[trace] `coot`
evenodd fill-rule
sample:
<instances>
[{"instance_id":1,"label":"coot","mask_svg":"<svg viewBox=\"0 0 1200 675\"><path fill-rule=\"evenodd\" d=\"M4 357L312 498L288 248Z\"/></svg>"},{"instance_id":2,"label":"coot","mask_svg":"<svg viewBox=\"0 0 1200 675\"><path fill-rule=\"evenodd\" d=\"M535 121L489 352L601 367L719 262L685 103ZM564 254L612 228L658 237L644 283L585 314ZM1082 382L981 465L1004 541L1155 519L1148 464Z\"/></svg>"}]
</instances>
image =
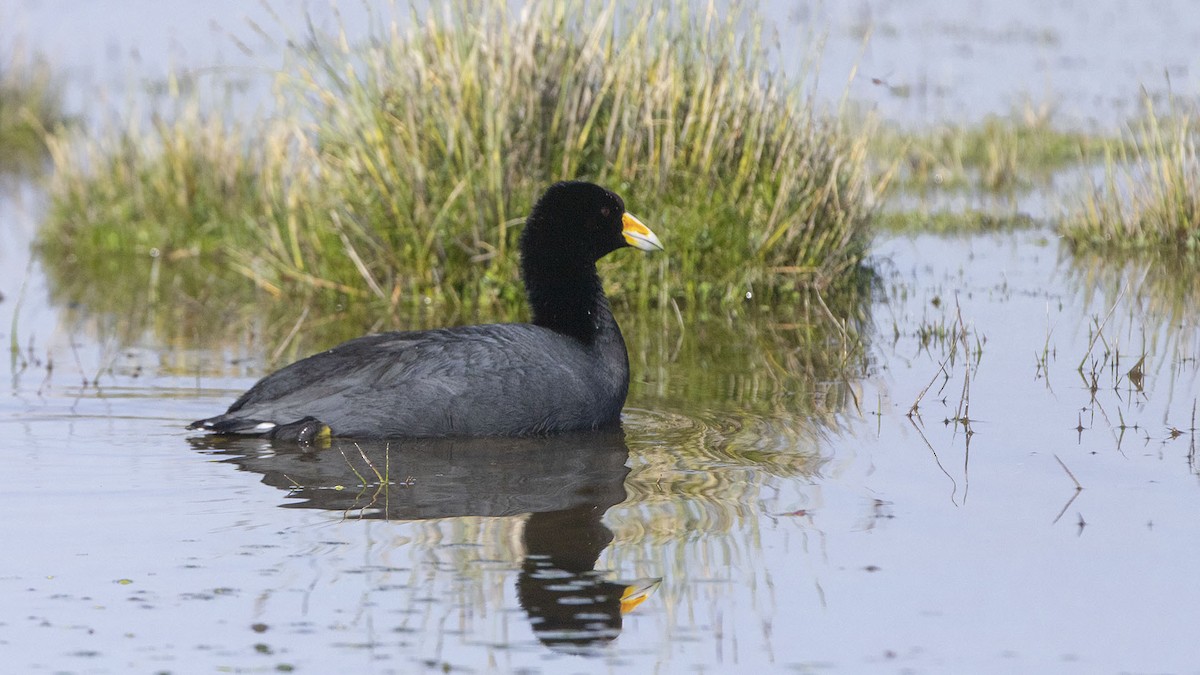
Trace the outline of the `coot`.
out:
<instances>
[{"instance_id":1,"label":"coot","mask_svg":"<svg viewBox=\"0 0 1200 675\"><path fill-rule=\"evenodd\" d=\"M587 182L560 182L547 189L530 213L520 240L522 276L532 311L532 323L486 324L421 331L399 331L361 337L296 362L260 380L221 415L193 422L188 428L224 434L252 435L306 442L324 434L366 438L453 436L521 436L617 426L629 386L628 352L596 271L598 259L625 245L648 251L663 249L658 237L626 210L620 196Z\"/></svg>"}]
</instances>

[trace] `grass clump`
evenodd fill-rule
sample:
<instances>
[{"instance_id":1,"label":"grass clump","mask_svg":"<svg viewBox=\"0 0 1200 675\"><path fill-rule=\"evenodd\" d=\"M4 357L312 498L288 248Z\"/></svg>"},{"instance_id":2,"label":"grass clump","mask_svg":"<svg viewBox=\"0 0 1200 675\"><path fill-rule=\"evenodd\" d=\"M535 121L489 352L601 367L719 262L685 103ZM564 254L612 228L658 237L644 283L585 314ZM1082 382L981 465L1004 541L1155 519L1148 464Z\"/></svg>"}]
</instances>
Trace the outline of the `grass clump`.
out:
<instances>
[{"instance_id":1,"label":"grass clump","mask_svg":"<svg viewBox=\"0 0 1200 675\"><path fill-rule=\"evenodd\" d=\"M1019 213L997 214L979 210L951 211L906 210L900 211L888 211L881 212L876 221L876 226L879 231L902 234L972 235L977 234L1033 229L1039 226L1039 222L1025 214Z\"/></svg>"},{"instance_id":2,"label":"grass clump","mask_svg":"<svg viewBox=\"0 0 1200 675\"><path fill-rule=\"evenodd\" d=\"M284 291L316 288L375 298L394 309L425 300L457 308L520 303L514 246L533 199L552 181L582 177L611 187L666 240L671 259L654 273L644 260L612 262L631 269L608 278L635 279L641 303L667 297L736 299L755 292L832 286L862 266L877 192L887 185L867 174L867 129L850 129L814 110L800 82L786 79L772 67L761 21L755 14L680 7L556 0L527 3L517 12L501 0L451 3L425 16L380 20L370 40L356 46L340 35L307 35L280 76L280 109L295 113L253 126L196 113L144 129L130 127L103 141L59 141L46 245L85 258L144 250L214 252L264 287Z\"/></svg>"},{"instance_id":3,"label":"grass clump","mask_svg":"<svg viewBox=\"0 0 1200 675\"><path fill-rule=\"evenodd\" d=\"M53 197L49 219L49 235L42 240L47 252L56 255L72 255L85 260L91 257L165 255L172 259L252 245L254 224L272 210L272 193L263 182L273 168L283 168L283 162L270 166L259 152L252 151L250 143L274 145L268 133L250 140L239 127L202 114L197 106L190 105L168 117L157 117L144 125L135 119L120 131L87 139L82 131L50 137L50 152L57 169L51 177L50 190Z\"/></svg>"},{"instance_id":4,"label":"grass clump","mask_svg":"<svg viewBox=\"0 0 1200 675\"><path fill-rule=\"evenodd\" d=\"M61 126L64 122L61 88L49 65L43 58L29 54L19 48L13 48L6 57L0 56L0 172L15 172L28 169L45 158L46 150L45 138L47 133Z\"/></svg>"},{"instance_id":5,"label":"grass clump","mask_svg":"<svg viewBox=\"0 0 1200 675\"><path fill-rule=\"evenodd\" d=\"M1049 182L1055 171L1079 163L1084 155L1105 148L1106 139L1082 132L1061 130L1054 126L1049 109L1028 107L1007 116L990 116L980 124L971 126L951 125L913 134L892 128L878 136L873 148L878 155L902 158L898 180L901 187L912 190L981 190L987 192L1010 192Z\"/></svg>"},{"instance_id":6,"label":"grass clump","mask_svg":"<svg viewBox=\"0 0 1200 675\"><path fill-rule=\"evenodd\" d=\"M1194 106L1175 100L1171 102L1171 114L1163 119L1157 116L1152 100L1145 98L1145 116L1129 125L1123 142L1106 147L1104 154L1104 177L1102 181L1092 180L1089 191L1061 224L1062 235L1077 249L1130 253L1146 253L1193 258L1200 252L1200 162L1197 155L1197 122Z\"/></svg>"}]
</instances>

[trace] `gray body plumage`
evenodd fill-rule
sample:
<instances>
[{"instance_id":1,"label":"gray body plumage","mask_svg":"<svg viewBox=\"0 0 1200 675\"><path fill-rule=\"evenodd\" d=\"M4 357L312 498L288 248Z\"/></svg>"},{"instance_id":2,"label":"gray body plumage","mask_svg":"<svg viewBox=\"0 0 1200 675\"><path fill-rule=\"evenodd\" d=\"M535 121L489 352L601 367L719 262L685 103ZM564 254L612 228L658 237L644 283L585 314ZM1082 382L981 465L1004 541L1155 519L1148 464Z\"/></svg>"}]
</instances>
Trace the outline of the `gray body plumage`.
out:
<instances>
[{"instance_id":1,"label":"gray body plumage","mask_svg":"<svg viewBox=\"0 0 1200 675\"><path fill-rule=\"evenodd\" d=\"M232 405L226 414L202 421L197 427L228 433L251 433L271 430L260 426L313 418L328 426L334 435L352 437L480 435L527 435L615 426L627 394L629 369L625 344L605 301L595 314L599 326L592 345L533 324L492 324L409 332L391 332L358 338L296 362L262 379Z\"/></svg>"}]
</instances>

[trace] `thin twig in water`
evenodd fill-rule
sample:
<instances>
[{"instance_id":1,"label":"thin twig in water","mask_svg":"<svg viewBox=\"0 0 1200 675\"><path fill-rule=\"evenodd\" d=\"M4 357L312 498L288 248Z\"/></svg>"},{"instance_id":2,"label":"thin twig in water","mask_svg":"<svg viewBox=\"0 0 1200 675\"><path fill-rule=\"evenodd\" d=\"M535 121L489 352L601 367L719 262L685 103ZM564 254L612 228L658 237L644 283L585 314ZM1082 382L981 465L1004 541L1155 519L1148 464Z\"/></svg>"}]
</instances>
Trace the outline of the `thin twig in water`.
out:
<instances>
[{"instance_id":1,"label":"thin twig in water","mask_svg":"<svg viewBox=\"0 0 1200 675\"><path fill-rule=\"evenodd\" d=\"M969 492L969 474L970 452L970 443L974 433L967 427L964 436L964 454L963 463L964 485L962 500L965 505Z\"/></svg>"},{"instance_id":2,"label":"thin twig in water","mask_svg":"<svg viewBox=\"0 0 1200 675\"><path fill-rule=\"evenodd\" d=\"M1079 371L1082 372L1084 366L1097 340L1101 337L1104 327L1114 312L1129 286L1128 282L1122 289L1102 321L1097 327L1096 333L1093 336L1085 353L1078 366Z\"/></svg>"},{"instance_id":3,"label":"thin twig in water","mask_svg":"<svg viewBox=\"0 0 1200 675\"><path fill-rule=\"evenodd\" d=\"M82 385L85 389L89 384L88 379L84 373L83 366L79 355L76 341L72 338L67 340L70 347L76 366L82 378Z\"/></svg>"},{"instance_id":4,"label":"thin twig in water","mask_svg":"<svg viewBox=\"0 0 1200 675\"><path fill-rule=\"evenodd\" d=\"M837 327L841 334L843 341L843 351L848 350L851 339L844 325L840 322L827 305L819 291L815 291L814 294L818 302L830 321Z\"/></svg>"},{"instance_id":5,"label":"thin twig in water","mask_svg":"<svg viewBox=\"0 0 1200 675\"><path fill-rule=\"evenodd\" d=\"M958 421L962 422L967 434L973 433L970 427L969 399L970 395L971 363L967 333L961 312L961 307L956 293L956 311L959 328L959 334L964 352L963 356L964 374L963 388L957 412Z\"/></svg>"},{"instance_id":6,"label":"thin twig in water","mask_svg":"<svg viewBox=\"0 0 1200 675\"><path fill-rule=\"evenodd\" d=\"M839 321L830 309L819 291L814 291L817 300L830 322L838 328L842 338L842 352L841 356L843 365L848 360L851 349L852 338L846 328L843 321ZM846 390L851 395L856 410L861 412L861 405L857 393L843 375L843 379L846 386Z\"/></svg>"},{"instance_id":7,"label":"thin twig in water","mask_svg":"<svg viewBox=\"0 0 1200 675\"><path fill-rule=\"evenodd\" d=\"M941 363L937 371L926 386L921 391L918 395L907 414L910 418L915 415L919 415L918 409L921 401L932 385L936 380L939 374L946 374L945 366L951 356L948 355Z\"/></svg>"},{"instance_id":8,"label":"thin twig in water","mask_svg":"<svg viewBox=\"0 0 1200 675\"><path fill-rule=\"evenodd\" d=\"M1191 418L1190 431L1190 440L1188 458L1190 467L1195 471L1196 443L1196 414L1197 402L1194 398Z\"/></svg>"},{"instance_id":9,"label":"thin twig in water","mask_svg":"<svg viewBox=\"0 0 1200 675\"><path fill-rule=\"evenodd\" d=\"M1077 489L1068 501L1062 508L1058 514L1052 522L1052 525L1057 523L1069 508L1074 501L1078 498L1081 493L1081 490Z\"/></svg>"},{"instance_id":10,"label":"thin twig in water","mask_svg":"<svg viewBox=\"0 0 1200 675\"><path fill-rule=\"evenodd\" d=\"M384 482L385 478L375 466L365 452L357 442L355 446L366 463L374 473L378 482Z\"/></svg>"},{"instance_id":11,"label":"thin twig in water","mask_svg":"<svg viewBox=\"0 0 1200 675\"><path fill-rule=\"evenodd\" d=\"M931 453L937 466L942 472L951 482L952 486L951 501L955 506L960 505L956 499L957 489L957 483L951 474L944 468L936 451L927 439L919 426L913 419L910 413L909 419L914 428Z\"/></svg>"},{"instance_id":12,"label":"thin twig in water","mask_svg":"<svg viewBox=\"0 0 1200 675\"><path fill-rule=\"evenodd\" d=\"M1054 455L1056 460L1075 484L1077 492L1083 490L1082 486L1070 470L1060 458L1056 455Z\"/></svg>"},{"instance_id":13,"label":"thin twig in water","mask_svg":"<svg viewBox=\"0 0 1200 675\"><path fill-rule=\"evenodd\" d=\"M31 258L28 262L17 296L10 327L10 366L13 371L23 370L27 366L27 361L21 359L19 340L19 319L25 296L27 286L33 270L33 259ZM21 360L19 369L17 360Z\"/></svg>"},{"instance_id":14,"label":"thin twig in water","mask_svg":"<svg viewBox=\"0 0 1200 675\"><path fill-rule=\"evenodd\" d=\"M381 486L384 490L384 508L383 515L385 520L390 520L390 506L390 443L385 443L384 452L385 466L383 479Z\"/></svg>"},{"instance_id":15,"label":"thin twig in water","mask_svg":"<svg viewBox=\"0 0 1200 675\"><path fill-rule=\"evenodd\" d=\"M339 451L342 455L347 465L359 480L361 486L367 486L367 479L361 474L349 459L344 449L339 446Z\"/></svg>"}]
</instances>

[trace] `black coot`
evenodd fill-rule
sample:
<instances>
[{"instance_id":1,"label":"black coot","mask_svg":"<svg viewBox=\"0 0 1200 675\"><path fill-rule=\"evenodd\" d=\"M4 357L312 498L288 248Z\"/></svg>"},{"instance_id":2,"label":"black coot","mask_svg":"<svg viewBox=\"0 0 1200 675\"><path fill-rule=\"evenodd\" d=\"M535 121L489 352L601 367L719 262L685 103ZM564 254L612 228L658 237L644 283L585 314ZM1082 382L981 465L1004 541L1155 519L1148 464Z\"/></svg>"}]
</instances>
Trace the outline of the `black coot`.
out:
<instances>
[{"instance_id":1,"label":"black coot","mask_svg":"<svg viewBox=\"0 0 1200 675\"><path fill-rule=\"evenodd\" d=\"M662 250L658 237L626 210L619 196L589 182L563 182L552 185L537 202L527 220L520 242L522 274L532 311L532 323L478 325L422 331L391 332L358 338L294 363L260 380L222 415L191 423L190 429L308 441L321 434L368 438L469 435L530 435L616 426L628 391L629 371L627 350L594 265L603 256L626 245L645 250Z\"/></svg>"}]
</instances>

